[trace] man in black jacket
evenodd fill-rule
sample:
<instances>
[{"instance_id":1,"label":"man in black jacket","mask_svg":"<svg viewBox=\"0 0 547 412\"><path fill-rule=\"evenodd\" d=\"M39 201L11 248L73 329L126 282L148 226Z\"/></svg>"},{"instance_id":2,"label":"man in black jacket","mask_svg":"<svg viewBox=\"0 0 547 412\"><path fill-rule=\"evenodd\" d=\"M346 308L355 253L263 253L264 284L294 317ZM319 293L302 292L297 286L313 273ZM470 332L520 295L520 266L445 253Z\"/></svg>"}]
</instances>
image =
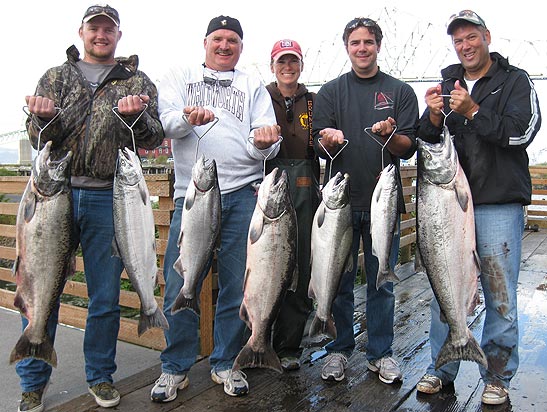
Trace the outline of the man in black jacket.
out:
<instances>
[{"instance_id":1,"label":"man in black jacket","mask_svg":"<svg viewBox=\"0 0 547 412\"><path fill-rule=\"evenodd\" d=\"M476 230L477 251L481 262L481 281L486 309L486 314L481 345L488 359L488 368L479 367L485 386L481 401L486 404L502 404L507 401L509 384L518 367L517 289L520 265L522 235L524 226L523 206L531 203L531 184L526 149L537 133L542 122L535 88L526 72L509 64L500 54L488 52L491 36L483 19L471 10L464 10L450 17L447 28L460 62L442 70L443 83L427 90L425 98L427 107L419 123L418 137L429 142L438 142L444 121L453 135L460 162L469 182L473 198ZM431 307L432 316L430 333L432 362L426 373L416 386L421 393L435 393L456 378L460 362L453 362L435 370L434 366L439 350L447 335L448 325L441 321L438 303L433 299Z\"/></svg>"}]
</instances>

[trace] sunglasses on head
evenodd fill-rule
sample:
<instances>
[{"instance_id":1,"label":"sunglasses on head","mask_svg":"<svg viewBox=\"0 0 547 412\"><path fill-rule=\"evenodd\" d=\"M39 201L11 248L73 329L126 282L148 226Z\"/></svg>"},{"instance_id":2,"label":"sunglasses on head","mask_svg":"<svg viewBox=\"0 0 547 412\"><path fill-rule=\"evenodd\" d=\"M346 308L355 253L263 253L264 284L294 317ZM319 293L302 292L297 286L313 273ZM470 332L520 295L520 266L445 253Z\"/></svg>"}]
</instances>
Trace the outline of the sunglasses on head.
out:
<instances>
[{"instance_id":1,"label":"sunglasses on head","mask_svg":"<svg viewBox=\"0 0 547 412\"><path fill-rule=\"evenodd\" d=\"M350 30L354 29L359 26L366 27L374 27L377 25L375 21L369 18L359 17L352 20L346 25L345 30Z\"/></svg>"}]
</instances>

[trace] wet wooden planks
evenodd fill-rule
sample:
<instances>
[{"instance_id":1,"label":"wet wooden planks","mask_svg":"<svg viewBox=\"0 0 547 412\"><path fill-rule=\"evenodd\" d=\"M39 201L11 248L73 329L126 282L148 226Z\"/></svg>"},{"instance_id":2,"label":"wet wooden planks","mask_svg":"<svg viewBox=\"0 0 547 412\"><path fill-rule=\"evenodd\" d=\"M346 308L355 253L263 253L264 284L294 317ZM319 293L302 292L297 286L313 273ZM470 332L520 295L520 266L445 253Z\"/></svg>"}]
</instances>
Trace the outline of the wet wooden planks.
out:
<instances>
[{"instance_id":1,"label":"wet wooden planks","mask_svg":"<svg viewBox=\"0 0 547 412\"><path fill-rule=\"evenodd\" d=\"M405 377L402 383L388 386L380 382L375 374L368 371L365 359L366 335L366 318L365 314L366 286L357 288L355 317L356 349L350 358L345 380L339 383L325 382L320 378L323 351L321 346L308 341L304 356L305 361L299 371L281 374L265 370L247 370L250 387L250 395L233 399L224 394L222 386L213 384L209 376L209 365L206 359L197 363L189 373L191 385L181 392L175 401L165 404L154 404L149 399L151 386L160 373L159 365L116 383L122 395L122 402L115 410L124 412L129 411L213 411L238 412L253 411L444 411L547 411L547 398L544 394L547 372L547 232L525 232L519 288L519 311L521 334L519 371L511 383L511 403L500 407L482 407L480 400L483 386L476 363L462 362L456 382L435 395L425 396L416 393L415 387L430 361L428 333L430 316L428 304L433 294L425 275L414 273L411 265L402 266L397 272L401 280L396 286L395 331L394 351ZM50 410L61 412L104 410L96 406L90 395L85 395ZM480 340L485 309L481 305L469 319L474 336Z\"/></svg>"}]
</instances>

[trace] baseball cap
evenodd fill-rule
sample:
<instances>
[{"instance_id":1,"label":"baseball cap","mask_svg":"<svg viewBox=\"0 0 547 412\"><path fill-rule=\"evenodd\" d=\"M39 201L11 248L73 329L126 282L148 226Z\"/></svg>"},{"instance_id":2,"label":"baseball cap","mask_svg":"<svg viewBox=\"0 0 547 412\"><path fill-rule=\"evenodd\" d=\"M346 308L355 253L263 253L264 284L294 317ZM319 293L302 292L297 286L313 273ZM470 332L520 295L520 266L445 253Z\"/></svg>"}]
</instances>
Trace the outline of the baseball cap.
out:
<instances>
[{"instance_id":1,"label":"baseball cap","mask_svg":"<svg viewBox=\"0 0 547 412\"><path fill-rule=\"evenodd\" d=\"M212 19L209 23L205 37L213 32L220 29L224 29L233 31L238 34L241 39L243 39L243 31L239 21L236 19L229 16L222 15Z\"/></svg>"},{"instance_id":2,"label":"baseball cap","mask_svg":"<svg viewBox=\"0 0 547 412\"><path fill-rule=\"evenodd\" d=\"M271 53L271 57L274 61L284 55L289 54L295 55L301 59L303 58L301 47L296 41L287 39L283 39L276 42L273 47Z\"/></svg>"},{"instance_id":3,"label":"baseball cap","mask_svg":"<svg viewBox=\"0 0 547 412\"><path fill-rule=\"evenodd\" d=\"M94 5L89 7L86 11L82 20L82 23L86 23L95 17L103 15L109 18L118 26L120 25L120 21L118 12L110 6L105 4L106 5Z\"/></svg>"},{"instance_id":4,"label":"baseball cap","mask_svg":"<svg viewBox=\"0 0 547 412\"><path fill-rule=\"evenodd\" d=\"M447 23L447 34L451 35L453 31L454 27L458 21L466 21L479 26L486 28L486 25L484 21L478 14L471 10L463 10L458 13L452 15L449 19Z\"/></svg>"}]
</instances>

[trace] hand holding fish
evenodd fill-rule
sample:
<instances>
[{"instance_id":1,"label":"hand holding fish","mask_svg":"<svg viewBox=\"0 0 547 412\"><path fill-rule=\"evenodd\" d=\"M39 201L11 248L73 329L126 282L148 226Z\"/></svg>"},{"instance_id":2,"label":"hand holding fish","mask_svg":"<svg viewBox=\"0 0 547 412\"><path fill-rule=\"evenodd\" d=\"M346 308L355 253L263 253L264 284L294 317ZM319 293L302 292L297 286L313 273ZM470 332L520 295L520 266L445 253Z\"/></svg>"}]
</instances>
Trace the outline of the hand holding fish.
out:
<instances>
[{"instance_id":1,"label":"hand holding fish","mask_svg":"<svg viewBox=\"0 0 547 412\"><path fill-rule=\"evenodd\" d=\"M117 103L118 110L121 115L127 116L140 114L144 110L150 99L148 95L128 95L118 100L118 105Z\"/></svg>"},{"instance_id":2,"label":"hand holding fish","mask_svg":"<svg viewBox=\"0 0 547 412\"><path fill-rule=\"evenodd\" d=\"M386 120L380 121L373 124L371 128L372 133L374 133L384 139L389 138L393 132L396 125L396 121L392 117L388 117Z\"/></svg>"},{"instance_id":3,"label":"hand holding fish","mask_svg":"<svg viewBox=\"0 0 547 412\"><path fill-rule=\"evenodd\" d=\"M255 147L260 150L266 149L278 141L281 130L280 125L264 126L254 130L254 137L253 142Z\"/></svg>"},{"instance_id":4,"label":"hand holding fish","mask_svg":"<svg viewBox=\"0 0 547 412\"><path fill-rule=\"evenodd\" d=\"M50 120L54 118L57 113L55 107L54 101L46 97L40 96L26 96L25 99L28 107L28 111L44 120Z\"/></svg>"},{"instance_id":5,"label":"hand holding fish","mask_svg":"<svg viewBox=\"0 0 547 412\"><path fill-rule=\"evenodd\" d=\"M442 85L438 84L434 87L428 88L425 95L425 101L430 113L430 121L437 126L440 126L442 122L442 112L444 108L444 103L442 95L441 96L442 90L441 86Z\"/></svg>"},{"instance_id":6,"label":"hand holding fish","mask_svg":"<svg viewBox=\"0 0 547 412\"><path fill-rule=\"evenodd\" d=\"M344 140L345 140L343 132L340 130L332 128L326 128L318 132L322 139L321 143L324 148L331 154L340 145L344 144Z\"/></svg>"},{"instance_id":7,"label":"hand holding fish","mask_svg":"<svg viewBox=\"0 0 547 412\"><path fill-rule=\"evenodd\" d=\"M204 125L211 122L215 119L215 115L211 110L198 106L188 106L183 109L183 113L187 116L187 122L194 126L199 126Z\"/></svg>"},{"instance_id":8,"label":"hand holding fish","mask_svg":"<svg viewBox=\"0 0 547 412\"><path fill-rule=\"evenodd\" d=\"M449 101L451 109L456 112L463 115L469 119L473 119L473 115L479 108L478 104L474 102L468 92L465 88L461 86L461 85L458 79L455 83L455 89L451 93L451 97Z\"/></svg>"}]
</instances>

